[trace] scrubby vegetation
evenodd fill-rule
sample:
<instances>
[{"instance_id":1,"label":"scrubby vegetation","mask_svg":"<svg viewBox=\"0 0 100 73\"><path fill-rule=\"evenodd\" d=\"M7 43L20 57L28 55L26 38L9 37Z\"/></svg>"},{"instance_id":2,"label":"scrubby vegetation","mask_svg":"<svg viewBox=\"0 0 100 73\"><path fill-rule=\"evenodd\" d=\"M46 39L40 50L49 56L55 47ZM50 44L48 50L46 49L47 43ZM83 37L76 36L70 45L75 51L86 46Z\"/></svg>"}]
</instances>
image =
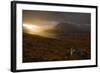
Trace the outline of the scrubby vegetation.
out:
<instances>
[{"instance_id":1,"label":"scrubby vegetation","mask_svg":"<svg viewBox=\"0 0 100 73\"><path fill-rule=\"evenodd\" d=\"M31 35L24 33L23 34L23 62L35 62L50 61L57 61L72 60L79 60L90 59L90 55L91 55L90 50L91 46L90 48L90 36L86 34L79 35L75 35L75 34L67 36L61 39L59 39L47 38L35 35Z\"/></svg>"}]
</instances>

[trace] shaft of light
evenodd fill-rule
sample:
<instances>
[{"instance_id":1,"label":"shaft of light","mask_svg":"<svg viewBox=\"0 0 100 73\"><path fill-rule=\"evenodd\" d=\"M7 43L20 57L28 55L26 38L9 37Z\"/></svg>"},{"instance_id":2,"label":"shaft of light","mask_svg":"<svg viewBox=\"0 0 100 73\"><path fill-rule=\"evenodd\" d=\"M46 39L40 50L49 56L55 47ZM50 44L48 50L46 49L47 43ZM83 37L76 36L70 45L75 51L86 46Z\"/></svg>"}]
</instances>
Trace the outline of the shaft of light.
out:
<instances>
[{"instance_id":1,"label":"shaft of light","mask_svg":"<svg viewBox=\"0 0 100 73\"><path fill-rule=\"evenodd\" d=\"M44 37L55 38L55 34L53 33L47 32L47 28L49 30L52 30L50 26L50 28L46 26L45 28L45 26L41 26L34 24L23 24L24 32L30 34L42 36Z\"/></svg>"}]
</instances>

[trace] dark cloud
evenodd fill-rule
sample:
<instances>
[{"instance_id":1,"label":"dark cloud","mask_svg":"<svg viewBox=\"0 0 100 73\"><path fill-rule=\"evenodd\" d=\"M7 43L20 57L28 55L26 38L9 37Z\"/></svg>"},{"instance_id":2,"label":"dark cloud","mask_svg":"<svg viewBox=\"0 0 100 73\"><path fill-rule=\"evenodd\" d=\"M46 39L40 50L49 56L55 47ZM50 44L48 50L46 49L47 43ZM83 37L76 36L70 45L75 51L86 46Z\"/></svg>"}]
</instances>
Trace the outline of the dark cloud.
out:
<instances>
[{"instance_id":1,"label":"dark cloud","mask_svg":"<svg viewBox=\"0 0 100 73\"><path fill-rule=\"evenodd\" d=\"M47 21L53 21L64 22L68 22L78 24L90 24L91 21L90 20L91 16L90 18L91 14L89 13L82 13L68 12L58 12L44 11L35 11L23 10L23 16L24 22L33 22L31 23L38 21L36 22L44 20Z\"/></svg>"}]
</instances>

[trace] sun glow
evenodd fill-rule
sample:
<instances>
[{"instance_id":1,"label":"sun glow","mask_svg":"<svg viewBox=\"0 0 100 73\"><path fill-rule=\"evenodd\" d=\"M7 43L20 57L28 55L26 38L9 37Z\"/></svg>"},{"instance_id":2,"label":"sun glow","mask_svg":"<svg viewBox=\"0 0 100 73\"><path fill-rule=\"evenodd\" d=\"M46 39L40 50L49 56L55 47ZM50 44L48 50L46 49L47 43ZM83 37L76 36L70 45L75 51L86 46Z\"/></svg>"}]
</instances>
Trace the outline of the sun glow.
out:
<instances>
[{"instance_id":1,"label":"sun glow","mask_svg":"<svg viewBox=\"0 0 100 73\"><path fill-rule=\"evenodd\" d=\"M43 28L36 25L29 24L31 25L27 24L23 24L23 26L27 31L28 32L32 34L39 33L43 32Z\"/></svg>"},{"instance_id":2,"label":"sun glow","mask_svg":"<svg viewBox=\"0 0 100 73\"><path fill-rule=\"evenodd\" d=\"M49 27L45 26L42 26L34 24L23 24L23 26L24 32L29 34L38 35L40 36L54 38L55 36L56 35L47 31L48 30L52 30L54 28L52 28L48 26Z\"/></svg>"}]
</instances>

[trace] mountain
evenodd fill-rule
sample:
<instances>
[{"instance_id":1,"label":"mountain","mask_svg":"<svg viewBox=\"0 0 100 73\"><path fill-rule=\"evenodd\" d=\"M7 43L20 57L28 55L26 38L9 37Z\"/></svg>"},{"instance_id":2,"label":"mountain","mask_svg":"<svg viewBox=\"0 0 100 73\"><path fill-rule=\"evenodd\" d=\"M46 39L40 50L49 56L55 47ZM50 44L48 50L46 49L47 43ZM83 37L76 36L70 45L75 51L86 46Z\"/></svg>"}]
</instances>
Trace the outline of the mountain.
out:
<instances>
[{"instance_id":1,"label":"mountain","mask_svg":"<svg viewBox=\"0 0 100 73\"><path fill-rule=\"evenodd\" d=\"M90 32L90 28L89 24L85 25L87 24L81 24L81 25L69 23L61 23L57 24L58 25L54 28L56 28L56 33L60 36L58 37L63 36L71 35L78 34L76 35L88 34L89 36Z\"/></svg>"}]
</instances>

